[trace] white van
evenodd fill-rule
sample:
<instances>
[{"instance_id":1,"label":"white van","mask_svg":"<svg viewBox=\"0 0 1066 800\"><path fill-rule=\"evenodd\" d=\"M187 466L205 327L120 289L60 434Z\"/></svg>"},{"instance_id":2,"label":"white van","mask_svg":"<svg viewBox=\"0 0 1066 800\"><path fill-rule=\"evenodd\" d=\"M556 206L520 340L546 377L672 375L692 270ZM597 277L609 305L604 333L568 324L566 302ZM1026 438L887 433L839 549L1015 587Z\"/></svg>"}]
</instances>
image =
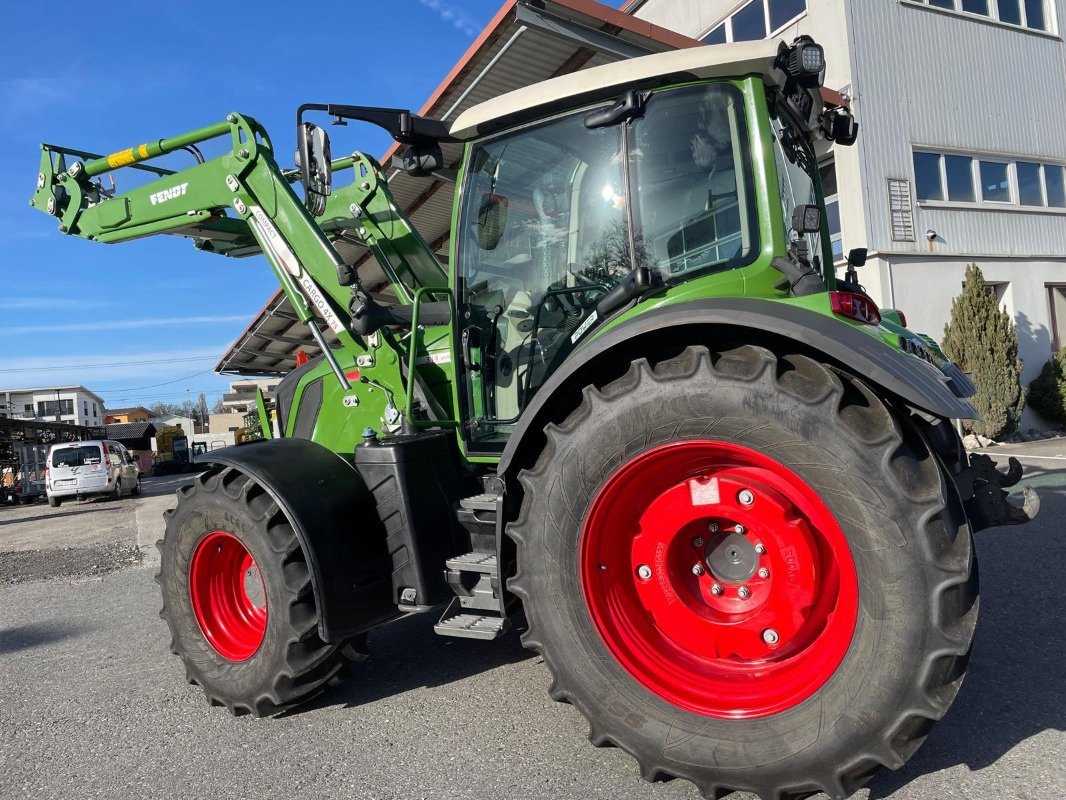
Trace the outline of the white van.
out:
<instances>
[{"instance_id":1,"label":"white van","mask_svg":"<svg viewBox=\"0 0 1066 800\"><path fill-rule=\"evenodd\" d=\"M46 466L46 491L49 504L57 508L64 499L72 498L77 499L94 495L106 495L118 500L124 493L136 495L140 493L140 480L137 464L125 447L118 442L105 440L63 443L52 445L49 450Z\"/></svg>"}]
</instances>

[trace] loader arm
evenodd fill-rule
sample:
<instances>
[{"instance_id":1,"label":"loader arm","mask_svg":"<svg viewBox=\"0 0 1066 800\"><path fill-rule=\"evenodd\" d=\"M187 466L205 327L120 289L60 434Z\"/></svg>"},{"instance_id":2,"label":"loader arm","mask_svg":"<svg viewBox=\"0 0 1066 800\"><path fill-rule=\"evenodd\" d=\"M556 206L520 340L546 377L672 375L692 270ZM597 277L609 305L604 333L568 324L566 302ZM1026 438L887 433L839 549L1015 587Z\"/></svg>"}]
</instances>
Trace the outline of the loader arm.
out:
<instances>
[{"instance_id":1,"label":"loader arm","mask_svg":"<svg viewBox=\"0 0 1066 800\"><path fill-rule=\"evenodd\" d=\"M67 155L92 155L44 145L32 206L59 219L60 232L110 244L162 233L194 237L203 249L222 251L221 241L247 249L255 244L264 253L300 321L308 325L342 385L348 387L347 379L330 352L315 318L321 318L334 332L342 345L356 353L366 352L365 344L347 328L349 290L337 281L337 269L343 261L294 192L287 177L277 165L267 132L253 118L233 113L226 120L177 136L150 142L106 156L66 163ZM180 171L161 170L139 163L227 135L232 142L229 152ZM159 177L146 184L122 193L105 190L100 177L128 165L149 170Z\"/></svg>"}]
</instances>

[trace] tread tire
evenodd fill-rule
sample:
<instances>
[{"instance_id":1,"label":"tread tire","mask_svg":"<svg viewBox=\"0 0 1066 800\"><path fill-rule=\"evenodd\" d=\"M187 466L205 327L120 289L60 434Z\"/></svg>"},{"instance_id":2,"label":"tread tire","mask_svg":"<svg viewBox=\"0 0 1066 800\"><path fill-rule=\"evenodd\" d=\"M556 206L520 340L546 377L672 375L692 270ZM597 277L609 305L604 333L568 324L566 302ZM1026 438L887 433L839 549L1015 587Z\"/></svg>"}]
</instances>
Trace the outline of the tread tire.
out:
<instances>
[{"instance_id":1,"label":"tread tire","mask_svg":"<svg viewBox=\"0 0 1066 800\"><path fill-rule=\"evenodd\" d=\"M518 475L523 491L519 516L507 529L516 544L518 568L508 587L522 600L529 627L522 642L542 655L553 676L551 698L573 704L589 720L589 740L596 746L618 745L636 759L645 780L688 779L709 799L745 789L766 800L799 800L821 791L836 799L848 797L882 768L900 768L950 706L964 677L978 613L977 571L970 530L957 492L917 427L891 411L863 382L801 355L776 355L746 344L720 353L696 346L657 364L637 359L624 376L602 387L586 386L580 404L563 422L546 426L546 443L534 466ZM860 607L852 643L834 675L810 697L786 711L762 719L716 720L679 709L646 690L612 658L589 618L580 583L579 544L584 519L599 488L625 461L654 446L685 438L724 439L758 449L791 468L820 493L845 532L859 577Z\"/></svg>"},{"instance_id":2,"label":"tread tire","mask_svg":"<svg viewBox=\"0 0 1066 800\"><path fill-rule=\"evenodd\" d=\"M58 497L48 497L48 503L50 507L56 508L60 507L62 503L62 499Z\"/></svg>"},{"instance_id":3,"label":"tread tire","mask_svg":"<svg viewBox=\"0 0 1066 800\"><path fill-rule=\"evenodd\" d=\"M284 513L260 485L237 469L216 467L197 476L193 483L179 489L177 507L166 512L166 534L157 544L161 553L160 573L155 577L162 590L163 605L160 615L168 624L172 637L171 650L184 661L188 682L201 686L210 704L225 706L232 714L274 715L304 702L340 680L348 662L341 646L324 643L318 633L319 616L311 584L311 574L293 528ZM200 629L190 603L189 576L192 554L204 533L224 529L237 537L257 562L266 592L268 613L265 637L258 650L244 662L226 660L209 644Z\"/></svg>"}]
</instances>

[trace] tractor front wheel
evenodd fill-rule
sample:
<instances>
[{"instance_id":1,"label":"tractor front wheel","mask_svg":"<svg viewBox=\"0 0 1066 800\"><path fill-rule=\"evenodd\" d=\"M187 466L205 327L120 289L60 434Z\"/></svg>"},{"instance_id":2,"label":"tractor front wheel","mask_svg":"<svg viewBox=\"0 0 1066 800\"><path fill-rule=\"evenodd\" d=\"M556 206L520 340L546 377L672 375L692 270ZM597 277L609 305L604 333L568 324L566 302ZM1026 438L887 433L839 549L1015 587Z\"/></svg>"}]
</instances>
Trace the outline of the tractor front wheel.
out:
<instances>
[{"instance_id":1,"label":"tractor front wheel","mask_svg":"<svg viewBox=\"0 0 1066 800\"><path fill-rule=\"evenodd\" d=\"M916 427L896 415L860 381L800 355L776 356L762 348L744 346L721 353L695 346L656 364L636 360L624 376L604 386L585 388L581 404L560 424L546 428L546 444L534 467L519 475L524 495L519 519L508 529L517 544L518 570L510 586L522 600L530 626L524 642L541 653L553 674L552 697L571 702L588 718L592 743L618 745L636 758L648 780L684 777L697 784L707 798L742 789L772 800L806 797L821 790L835 798L847 797L882 767L900 767L953 700L963 677L977 615L976 569L968 526L956 493Z\"/></svg>"},{"instance_id":2,"label":"tractor front wheel","mask_svg":"<svg viewBox=\"0 0 1066 800\"><path fill-rule=\"evenodd\" d=\"M272 715L298 704L338 680L347 660L341 646L324 643L317 632L319 619L308 566L290 521L264 488L237 469L216 467L198 476L194 483L179 490L177 507L166 513L166 534L160 543L161 567L157 579L163 594L162 617L167 621L172 637L171 650L182 658L189 682L201 686L212 705L223 705L236 714Z\"/></svg>"}]
</instances>

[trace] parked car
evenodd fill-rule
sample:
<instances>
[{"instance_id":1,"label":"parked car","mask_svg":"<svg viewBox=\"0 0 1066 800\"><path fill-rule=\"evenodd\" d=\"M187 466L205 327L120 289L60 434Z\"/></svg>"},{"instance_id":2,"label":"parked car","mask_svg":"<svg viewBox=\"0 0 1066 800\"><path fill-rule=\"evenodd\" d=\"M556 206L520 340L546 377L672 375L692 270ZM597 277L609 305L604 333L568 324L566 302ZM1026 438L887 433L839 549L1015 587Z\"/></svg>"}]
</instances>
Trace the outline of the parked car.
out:
<instances>
[{"instance_id":1,"label":"parked car","mask_svg":"<svg viewBox=\"0 0 1066 800\"><path fill-rule=\"evenodd\" d=\"M55 444L49 450L46 468L46 491L49 504L57 508L64 499L103 495L118 499L124 494L140 494L140 480L137 464L125 447L118 442L107 440L98 440Z\"/></svg>"}]
</instances>

